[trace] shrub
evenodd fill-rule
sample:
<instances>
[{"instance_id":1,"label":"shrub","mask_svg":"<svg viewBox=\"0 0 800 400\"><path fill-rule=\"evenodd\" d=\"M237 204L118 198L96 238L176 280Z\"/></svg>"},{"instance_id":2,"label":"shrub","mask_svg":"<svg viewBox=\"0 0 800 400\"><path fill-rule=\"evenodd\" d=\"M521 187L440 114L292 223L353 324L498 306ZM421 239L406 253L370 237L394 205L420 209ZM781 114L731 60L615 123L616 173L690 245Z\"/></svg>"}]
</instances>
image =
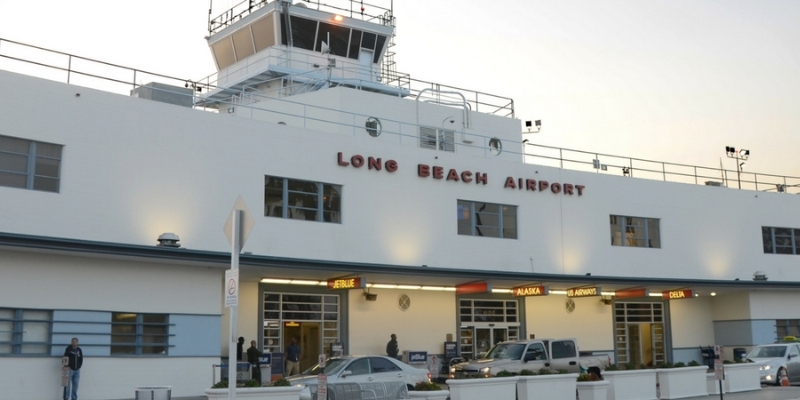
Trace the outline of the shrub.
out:
<instances>
[{"instance_id":1,"label":"shrub","mask_svg":"<svg viewBox=\"0 0 800 400\"><path fill-rule=\"evenodd\" d=\"M545 368L541 368L538 372L538 375L548 375L553 374L553 371L549 369Z\"/></svg>"},{"instance_id":2,"label":"shrub","mask_svg":"<svg viewBox=\"0 0 800 400\"><path fill-rule=\"evenodd\" d=\"M514 376L516 375L506 370L501 370L503 371L499 371L496 375L496 377L507 377Z\"/></svg>"},{"instance_id":3,"label":"shrub","mask_svg":"<svg viewBox=\"0 0 800 400\"><path fill-rule=\"evenodd\" d=\"M291 386L291 383L287 380L285 378L281 378L273 382L269 385L274 387L283 386Z\"/></svg>"},{"instance_id":4,"label":"shrub","mask_svg":"<svg viewBox=\"0 0 800 400\"><path fill-rule=\"evenodd\" d=\"M588 374L582 373L578 375L577 380L577 381L581 382L585 382L590 380L590 378Z\"/></svg>"},{"instance_id":5,"label":"shrub","mask_svg":"<svg viewBox=\"0 0 800 400\"><path fill-rule=\"evenodd\" d=\"M255 380L253 380L251 379L244 382L243 387L249 387L247 388L254 387L261 387L261 383Z\"/></svg>"},{"instance_id":6,"label":"shrub","mask_svg":"<svg viewBox=\"0 0 800 400\"><path fill-rule=\"evenodd\" d=\"M560 369L556 370L556 373L559 374L568 374L569 372L568 370L564 369Z\"/></svg>"},{"instance_id":7,"label":"shrub","mask_svg":"<svg viewBox=\"0 0 800 400\"><path fill-rule=\"evenodd\" d=\"M442 390L440 386L437 383L433 382L418 382L414 387L415 390L420 391L437 391Z\"/></svg>"},{"instance_id":8,"label":"shrub","mask_svg":"<svg viewBox=\"0 0 800 400\"><path fill-rule=\"evenodd\" d=\"M674 364L674 368L681 368L686 367L686 364L683 362L679 362Z\"/></svg>"},{"instance_id":9,"label":"shrub","mask_svg":"<svg viewBox=\"0 0 800 400\"><path fill-rule=\"evenodd\" d=\"M520 372L520 375L523 376L529 376L536 375L536 373L534 371L526 369L522 369Z\"/></svg>"},{"instance_id":10,"label":"shrub","mask_svg":"<svg viewBox=\"0 0 800 400\"><path fill-rule=\"evenodd\" d=\"M688 366L692 367L695 366L700 366L700 364L695 360L691 360L693 361L689 362Z\"/></svg>"},{"instance_id":11,"label":"shrub","mask_svg":"<svg viewBox=\"0 0 800 400\"><path fill-rule=\"evenodd\" d=\"M228 382L226 381L222 381L218 382L212 386L213 389L226 388L228 388Z\"/></svg>"},{"instance_id":12,"label":"shrub","mask_svg":"<svg viewBox=\"0 0 800 400\"><path fill-rule=\"evenodd\" d=\"M620 369L620 367L619 366L615 364L612 364L605 368L606 371L619 371Z\"/></svg>"},{"instance_id":13,"label":"shrub","mask_svg":"<svg viewBox=\"0 0 800 400\"><path fill-rule=\"evenodd\" d=\"M625 364L625 370L636 370L637 368L635 364L631 362L629 362Z\"/></svg>"}]
</instances>

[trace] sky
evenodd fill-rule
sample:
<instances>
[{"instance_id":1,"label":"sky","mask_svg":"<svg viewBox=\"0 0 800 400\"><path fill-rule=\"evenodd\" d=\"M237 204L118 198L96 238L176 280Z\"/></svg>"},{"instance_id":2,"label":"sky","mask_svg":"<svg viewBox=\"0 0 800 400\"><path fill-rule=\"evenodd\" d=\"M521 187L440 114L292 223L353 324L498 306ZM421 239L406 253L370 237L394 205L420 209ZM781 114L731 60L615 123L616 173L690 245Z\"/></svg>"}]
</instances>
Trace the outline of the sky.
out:
<instances>
[{"instance_id":1,"label":"sky","mask_svg":"<svg viewBox=\"0 0 800 400\"><path fill-rule=\"evenodd\" d=\"M519 120L542 120L542 132L524 137L538 144L645 159L728 169L735 172L735 161L726 157L725 146L751 150L745 171L800 177L800 39L800 0L527 0L463 1L393 0L397 20L396 55L398 70L416 79L512 98ZM209 0L42 0L36 1L0 0L0 38L177 77L199 80L215 70L206 42ZM235 2L230 0L214 0L214 17ZM367 3L388 4L388 0L371 0Z\"/></svg>"}]
</instances>

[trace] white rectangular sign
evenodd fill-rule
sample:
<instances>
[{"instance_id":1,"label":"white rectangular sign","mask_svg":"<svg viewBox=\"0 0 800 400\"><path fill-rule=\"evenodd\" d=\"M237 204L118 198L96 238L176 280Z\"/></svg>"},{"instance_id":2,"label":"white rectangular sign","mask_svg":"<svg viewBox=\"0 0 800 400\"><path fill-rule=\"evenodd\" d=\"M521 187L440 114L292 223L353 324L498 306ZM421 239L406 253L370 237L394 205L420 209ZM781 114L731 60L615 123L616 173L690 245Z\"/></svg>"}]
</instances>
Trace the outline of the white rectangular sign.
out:
<instances>
[{"instance_id":1,"label":"white rectangular sign","mask_svg":"<svg viewBox=\"0 0 800 400\"><path fill-rule=\"evenodd\" d=\"M229 308L231 307L238 306L238 289L239 273L238 269L230 269L226 270L225 285L225 307Z\"/></svg>"},{"instance_id":2,"label":"white rectangular sign","mask_svg":"<svg viewBox=\"0 0 800 400\"><path fill-rule=\"evenodd\" d=\"M318 374L318 382L317 395L317 399L327 399L327 375L325 374Z\"/></svg>"}]
</instances>

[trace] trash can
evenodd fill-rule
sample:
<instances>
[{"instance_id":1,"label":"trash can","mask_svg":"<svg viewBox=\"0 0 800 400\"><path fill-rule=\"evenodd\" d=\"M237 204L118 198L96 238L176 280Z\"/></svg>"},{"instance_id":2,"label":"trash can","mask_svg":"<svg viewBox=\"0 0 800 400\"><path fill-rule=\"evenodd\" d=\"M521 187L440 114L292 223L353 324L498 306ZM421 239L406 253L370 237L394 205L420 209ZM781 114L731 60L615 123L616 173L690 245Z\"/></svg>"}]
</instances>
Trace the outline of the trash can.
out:
<instances>
[{"instance_id":1,"label":"trash can","mask_svg":"<svg viewBox=\"0 0 800 400\"><path fill-rule=\"evenodd\" d=\"M171 400L171 386L154 386L150 387L139 387L135 388L135 400Z\"/></svg>"},{"instance_id":2,"label":"trash can","mask_svg":"<svg viewBox=\"0 0 800 400\"><path fill-rule=\"evenodd\" d=\"M734 348L733 351L733 356L734 360L738 359L742 360L746 357L747 352L745 348Z\"/></svg>"}]
</instances>

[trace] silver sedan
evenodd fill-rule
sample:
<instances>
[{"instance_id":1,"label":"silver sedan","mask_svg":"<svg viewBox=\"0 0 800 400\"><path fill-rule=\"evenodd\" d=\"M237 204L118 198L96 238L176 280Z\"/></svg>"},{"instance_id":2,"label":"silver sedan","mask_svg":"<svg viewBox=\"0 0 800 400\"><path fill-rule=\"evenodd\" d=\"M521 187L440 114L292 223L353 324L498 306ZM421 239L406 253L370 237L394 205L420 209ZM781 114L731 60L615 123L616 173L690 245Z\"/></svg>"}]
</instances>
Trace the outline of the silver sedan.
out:
<instances>
[{"instance_id":1,"label":"silver sedan","mask_svg":"<svg viewBox=\"0 0 800 400\"><path fill-rule=\"evenodd\" d=\"M365 383L391 381L404 381L411 391L418 382L430 382L430 374L428 370L415 368L389 357L373 355L375 356L351 356L335 357L327 360L324 368L320 368L319 363L300 374L286 378L292 385L303 384L316 384L319 374L326 374L328 384L347 382L352 383Z\"/></svg>"},{"instance_id":2,"label":"silver sedan","mask_svg":"<svg viewBox=\"0 0 800 400\"><path fill-rule=\"evenodd\" d=\"M761 383L768 384L781 385L781 381L785 375L790 383L800 383L800 345L797 343L776 343L756 346L744 357L748 360L752 360L760 365Z\"/></svg>"}]
</instances>

